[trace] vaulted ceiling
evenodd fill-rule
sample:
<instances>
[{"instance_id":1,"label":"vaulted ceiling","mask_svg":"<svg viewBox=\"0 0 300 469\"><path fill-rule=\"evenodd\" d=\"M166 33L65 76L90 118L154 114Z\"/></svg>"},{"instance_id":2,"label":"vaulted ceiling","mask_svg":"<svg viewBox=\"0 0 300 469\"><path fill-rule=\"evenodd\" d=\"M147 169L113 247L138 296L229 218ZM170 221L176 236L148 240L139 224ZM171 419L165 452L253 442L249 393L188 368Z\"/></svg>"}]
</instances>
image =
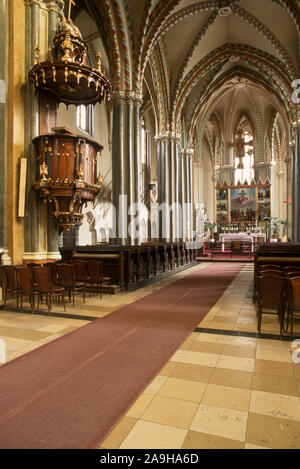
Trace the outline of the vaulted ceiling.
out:
<instances>
[{"instance_id":1,"label":"vaulted ceiling","mask_svg":"<svg viewBox=\"0 0 300 469\"><path fill-rule=\"evenodd\" d=\"M248 109L250 117L258 126L264 124L265 115L259 110L263 102L278 113L286 124L288 133L288 124L297 118L297 107L292 101L293 81L299 77L300 44L299 40L300 20L299 2L292 0L197 0L76 0L76 6L71 15L94 50L101 47L104 51L103 63L116 91L134 91L143 95L144 109L151 108L155 118L157 133L172 132L176 134L180 133L184 121L189 141L192 142L196 128L203 128L214 113L225 130L228 113L233 111L234 102L242 103L241 108Z\"/></svg>"}]
</instances>

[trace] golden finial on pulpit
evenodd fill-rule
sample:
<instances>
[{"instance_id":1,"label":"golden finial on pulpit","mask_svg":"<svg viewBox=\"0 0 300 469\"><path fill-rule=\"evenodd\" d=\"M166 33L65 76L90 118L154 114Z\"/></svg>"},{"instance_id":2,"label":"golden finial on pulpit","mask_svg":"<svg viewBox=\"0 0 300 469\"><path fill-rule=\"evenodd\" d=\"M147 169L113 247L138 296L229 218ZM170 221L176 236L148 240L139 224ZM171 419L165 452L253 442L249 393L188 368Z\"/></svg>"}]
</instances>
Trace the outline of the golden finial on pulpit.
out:
<instances>
[{"instance_id":1,"label":"golden finial on pulpit","mask_svg":"<svg viewBox=\"0 0 300 469\"><path fill-rule=\"evenodd\" d=\"M34 63L37 64L39 64L40 54L40 49L39 45L36 45L34 49L35 51Z\"/></svg>"},{"instance_id":2,"label":"golden finial on pulpit","mask_svg":"<svg viewBox=\"0 0 300 469\"><path fill-rule=\"evenodd\" d=\"M100 73L101 71L101 59L102 57L100 52L98 52L96 56L97 58L97 68Z\"/></svg>"},{"instance_id":3,"label":"golden finial on pulpit","mask_svg":"<svg viewBox=\"0 0 300 469\"><path fill-rule=\"evenodd\" d=\"M103 178L101 174L99 173L98 177L97 178L97 187L102 188L103 184Z\"/></svg>"},{"instance_id":4,"label":"golden finial on pulpit","mask_svg":"<svg viewBox=\"0 0 300 469\"><path fill-rule=\"evenodd\" d=\"M75 7L75 1L73 0L69 0L68 13L68 20L72 19L71 18L71 10L73 4Z\"/></svg>"}]
</instances>

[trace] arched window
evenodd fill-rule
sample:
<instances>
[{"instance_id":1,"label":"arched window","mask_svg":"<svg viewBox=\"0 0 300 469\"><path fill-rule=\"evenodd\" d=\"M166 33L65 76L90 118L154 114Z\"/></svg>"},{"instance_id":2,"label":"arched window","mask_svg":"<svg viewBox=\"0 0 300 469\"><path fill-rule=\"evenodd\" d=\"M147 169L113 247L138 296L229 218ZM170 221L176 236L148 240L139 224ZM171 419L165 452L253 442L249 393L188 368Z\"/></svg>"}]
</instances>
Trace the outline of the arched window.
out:
<instances>
[{"instance_id":1,"label":"arched window","mask_svg":"<svg viewBox=\"0 0 300 469\"><path fill-rule=\"evenodd\" d=\"M92 136L93 134L93 109L94 109L92 105L84 106L86 105L81 105L77 106L77 125L78 129L87 133Z\"/></svg>"},{"instance_id":2,"label":"arched window","mask_svg":"<svg viewBox=\"0 0 300 469\"><path fill-rule=\"evenodd\" d=\"M239 159L238 157L235 157L235 185L239 180L242 184L246 179L249 184L254 177L254 170L253 166L254 162L254 156L252 144L251 146L247 145L247 142L252 141L253 137L249 131L245 131L243 134L245 145L245 155L243 158L243 163L244 169L238 169Z\"/></svg>"},{"instance_id":3,"label":"arched window","mask_svg":"<svg viewBox=\"0 0 300 469\"><path fill-rule=\"evenodd\" d=\"M146 164L146 126L144 117L142 118L141 133L141 160L142 164Z\"/></svg>"}]
</instances>

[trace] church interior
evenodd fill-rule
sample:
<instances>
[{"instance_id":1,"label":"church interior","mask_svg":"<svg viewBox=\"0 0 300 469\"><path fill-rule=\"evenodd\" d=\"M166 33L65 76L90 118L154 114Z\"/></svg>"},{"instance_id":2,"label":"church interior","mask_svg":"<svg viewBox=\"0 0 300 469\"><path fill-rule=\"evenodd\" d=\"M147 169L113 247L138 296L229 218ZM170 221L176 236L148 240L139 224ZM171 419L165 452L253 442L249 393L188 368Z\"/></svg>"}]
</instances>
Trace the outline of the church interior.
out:
<instances>
[{"instance_id":1,"label":"church interior","mask_svg":"<svg viewBox=\"0 0 300 469\"><path fill-rule=\"evenodd\" d=\"M300 3L295 0L0 0L0 200L0 449L99 449L104 455L107 450L152 449L300 449L300 435Z\"/></svg>"}]
</instances>

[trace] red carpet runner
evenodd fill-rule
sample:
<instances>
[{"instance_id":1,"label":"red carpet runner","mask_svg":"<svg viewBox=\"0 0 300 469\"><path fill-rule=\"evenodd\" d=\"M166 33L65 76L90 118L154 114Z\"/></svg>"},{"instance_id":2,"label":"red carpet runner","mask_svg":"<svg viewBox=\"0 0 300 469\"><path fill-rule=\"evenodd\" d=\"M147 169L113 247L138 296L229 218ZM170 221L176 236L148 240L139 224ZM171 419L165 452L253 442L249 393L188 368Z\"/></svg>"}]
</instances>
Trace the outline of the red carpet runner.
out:
<instances>
[{"instance_id":1,"label":"red carpet runner","mask_svg":"<svg viewBox=\"0 0 300 469\"><path fill-rule=\"evenodd\" d=\"M94 448L99 444L178 348L208 312L242 268L243 264L224 264L207 266L131 304L121 308L102 319L97 320L0 367L0 448Z\"/></svg>"}]
</instances>

